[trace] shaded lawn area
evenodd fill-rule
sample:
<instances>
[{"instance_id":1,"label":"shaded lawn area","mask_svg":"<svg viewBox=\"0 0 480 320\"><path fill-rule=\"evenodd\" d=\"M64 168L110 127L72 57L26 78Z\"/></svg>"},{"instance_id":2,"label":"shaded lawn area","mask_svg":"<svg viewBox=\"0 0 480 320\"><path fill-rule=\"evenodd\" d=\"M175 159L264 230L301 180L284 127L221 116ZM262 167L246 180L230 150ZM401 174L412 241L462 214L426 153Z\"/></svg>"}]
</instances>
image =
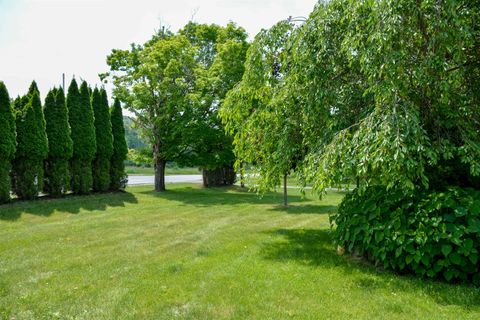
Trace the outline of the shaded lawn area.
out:
<instances>
[{"instance_id":1,"label":"shaded lawn area","mask_svg":"<svg viewBox=\"0 0 480 320\"><path fill-rule=\"evenodd\" d=\"M457 319L480 319L480 291L468 285L452 285L397 275L377 269L361 261L336 254L329 235L328 214L334 211L343 194L332 192L321 201L309 197L302 199L296 190L289 191L291 207L287 209L277 206L282 201L282 193L271 193L261 198L237 188L203 189L194 185L168 185L170 190L163 194L154 193L149 186L129 188L125 193L95 195L33 202L20 202L0 207L0 318L31 319L241 319Z\"/></svg>"},{"instance_id":2,"label":"shaded lawn area","mask_svg":"<svg viewBox=\"0 0 480 320\"><path fill-rule=\"evenodd\" d=\"M188 175L199 174L203 173L197 168L193 167L187 167L183 168L177 167L166 167L166 175ZM130 175L153 175L155 174L154 169L153 167L142 167L128 166L124 169L126 169L126 173Z\"/></svg>"}]
</instances>

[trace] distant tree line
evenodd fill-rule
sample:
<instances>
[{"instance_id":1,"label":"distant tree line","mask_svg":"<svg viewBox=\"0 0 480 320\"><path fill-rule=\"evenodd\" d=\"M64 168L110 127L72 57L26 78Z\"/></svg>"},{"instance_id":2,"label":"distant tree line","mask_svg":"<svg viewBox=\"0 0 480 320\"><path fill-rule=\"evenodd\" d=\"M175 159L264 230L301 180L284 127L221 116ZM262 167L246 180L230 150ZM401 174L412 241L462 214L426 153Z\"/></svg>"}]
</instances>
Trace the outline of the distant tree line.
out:
<instances>
[{"instance_id":1,"label":"distant tree line","mask_svg":"<svg viewBox=\"0 0 480 320\"><path fill-rule=\"evenodd\" d=\"M125 187L126 179L124 164L128 150L125 138L122 110L119 100L116 100L110 109L105 89L91 88L84 80L79 86L74 78L68 89L66 98L62 88L54 88L49 91L42 106L39 90L34 80L26 95L11 100L4 82L0 82L0 133L2 138L0 142L0 204L10 201L12 193L21 199L29 200L37 198L40 193L59 198L70 190L76 194L85 194L93 191L97 192L118 191Z\"/></svg>"}]
</instances>

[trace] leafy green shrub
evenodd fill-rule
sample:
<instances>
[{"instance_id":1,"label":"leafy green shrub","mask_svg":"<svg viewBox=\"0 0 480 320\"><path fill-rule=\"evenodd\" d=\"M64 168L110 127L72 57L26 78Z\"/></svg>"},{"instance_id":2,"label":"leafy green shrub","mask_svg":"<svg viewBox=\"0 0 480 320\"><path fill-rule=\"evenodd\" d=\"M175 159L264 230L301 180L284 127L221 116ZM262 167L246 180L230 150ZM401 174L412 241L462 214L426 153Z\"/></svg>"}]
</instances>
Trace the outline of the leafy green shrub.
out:
<instances>
[{"instance_id":1,"label":"leafy green shrub","mask_svg":"<svg viewBox=\"0 0 480 320\"><path fill-rule=\"evenodd\" d=\"M430 192L424 191L409 195L399 190L387 190L383 187L375 186L362 193L355 190L346 196L339 207L338 213L331 217L331 223L336 225L334 240L338 245L345 246L347 250L371 257L378 264L382 264L386 268L404 272L412 272L418 275L431 278L443 277L448 281L473 281L476 285L480 285L480 194L479 190L452 187L443 192Z\"/></svg>"}]
</instances>

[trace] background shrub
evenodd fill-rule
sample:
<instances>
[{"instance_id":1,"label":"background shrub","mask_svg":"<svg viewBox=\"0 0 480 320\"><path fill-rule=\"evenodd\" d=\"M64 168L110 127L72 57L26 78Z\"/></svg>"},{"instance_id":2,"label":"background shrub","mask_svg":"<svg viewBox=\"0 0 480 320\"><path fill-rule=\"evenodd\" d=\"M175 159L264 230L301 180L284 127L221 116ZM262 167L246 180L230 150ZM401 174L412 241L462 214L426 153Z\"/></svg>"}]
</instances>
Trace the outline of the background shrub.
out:
<instances>
[{"instance_id":1,"label":"background shrub","mask_svg":"<svg viewBox=\"0 0 480 320\"><path fill-rule=\"evenodd\" d=\"M480 285L480 266L479 262L480 240L480 191L468 188L452 187L442 192L422 191L410 195L398 190L387 190L382 186L369 187L365 193L360 193L356 190L347 195L339 207L338 213L331 216L331 222L336 225L334 240L338 245L345 246L348 251L366 255L386 268L432 278L443 278L449 281L471 281L477 285Z\"/></svg>"}]
</instances>

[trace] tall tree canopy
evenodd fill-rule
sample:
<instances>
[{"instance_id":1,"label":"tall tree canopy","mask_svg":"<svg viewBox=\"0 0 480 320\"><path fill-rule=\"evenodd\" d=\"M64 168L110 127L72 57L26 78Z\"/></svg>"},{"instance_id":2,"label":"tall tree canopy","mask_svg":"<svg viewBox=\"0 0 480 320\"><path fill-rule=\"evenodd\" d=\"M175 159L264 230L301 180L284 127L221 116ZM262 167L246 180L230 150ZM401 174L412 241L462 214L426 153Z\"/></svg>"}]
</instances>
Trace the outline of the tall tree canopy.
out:
<instances>
[{"instance_id":1,"label":"tall tree canopy","mask_svg":"<svg viewBox=\"0 0 480 320\"><path fill-rule=\"evenodd\" d=\"M36 83L32 82L27 95L21 98L16 99L14 105L16 118L17 138L17 147L12 169L13 192L21 199L33 199L37 197L39 192L42 188L43 176L43 160L48 156L48 142L46 132L45 124L39 92Z\"/></svg>"},{"instance_id":2,"label":"tall tree canopy","mask_svg":"<svg viewBox=\"0 0 480 320\"><path fill-rule=\"evenodd\" d=\"M96 150L96 142L94 120L90 97L90 90L86 82L83 81L79 90L76 80L73 79L68 89L67 102L67 106L69 114L69 121L71 129L71 136L73 143L73 156L70 162L71 188L74 193L84 194L90 192L93 183L92 172L92 162L95 156Z\"/></svg>"},{"instance_id":3,"label":"tall tree canopy","mask_svg":"<svg viewBox=\"0 0 480 320\"><path fill-rule=\"evenodd\" d=\"M92 105L94 113L94 120L96 136L96 141L97 147L94 161L93 162L93 190L102 192L107 191L110 187L110 163L113 152L113 146L112 127L110 117L110 113L106 91L103 89L100 90L95 88L92 94Z\"/></svg>"},{"instance_id":4,"label":"tall tree canopy","mask_svg":"<svg viewBox=\"0 0 480 320\"><path fill-rule=\"evenodd\" d=\"M136 123L150 143L153 149L155 170L155 191L165 191L165 166L167 161L175 161L180 159L188 152L182 143L185 132L185 127L191 116L189 96L194 88L196 62L194 48L185 36L162 32L143 46L132 45L131 50L113 50L107 59L114 85L114 95L125 103L126 107L136 115Z\"/></svg>"},{"instance_id":5,"label":"tall tree canopy","mask_svg":"<svg viewBox=\"0 0 480 320\"><path fill-rule=\"evenodd\" d=\"M10 201L10 190L11 186L10 181L10 176L11 162L15 156L16 146L16 135L15 120L12 111L10 98L6 87L4 83L0 80L0 204Z\"/></svg>"},{"instance_id":6,"label":"tall tree canopy","mask_svg":"<svg viewBox=\"0 0 480 320\"><path fill-rule=\"evenodd\" d=\"M235 177L233 166L235 160L231 137L225 134L218 112L222 105L226 94L234 85L240 81L243 75L246 52L248 48L247 35L244 29L230 22L226 27L214 25L195 24L191 22L179 32L185 34L196 49L196 56L199 66L196 70L196 79L194 93L190 96L192 103L192 120L186 129L189 133L183 143L188 146L189 152L188 156L183 159L182 163L204 169L204 185L210 185L233 184Z\"/></svg>"},{"instance_id":7,"label":"tall tree canopy","mask_svg":"<svg viewBox=\"0 0 480 320\"><path fill-rule=\"evenodd\" d=\"M44 114L46 122L46 131L49 143L49 147L48 156L44 164L45 173L43 191L53 196L59 196L63 194L68 190L69 184L69 175L68 164L73 152L73 143L71 137L71 132L68 120L68 112L66 104L64 92L62 88L57 89L53 88L47 95L45 101Z\"/></svg>"}]
</instances>

